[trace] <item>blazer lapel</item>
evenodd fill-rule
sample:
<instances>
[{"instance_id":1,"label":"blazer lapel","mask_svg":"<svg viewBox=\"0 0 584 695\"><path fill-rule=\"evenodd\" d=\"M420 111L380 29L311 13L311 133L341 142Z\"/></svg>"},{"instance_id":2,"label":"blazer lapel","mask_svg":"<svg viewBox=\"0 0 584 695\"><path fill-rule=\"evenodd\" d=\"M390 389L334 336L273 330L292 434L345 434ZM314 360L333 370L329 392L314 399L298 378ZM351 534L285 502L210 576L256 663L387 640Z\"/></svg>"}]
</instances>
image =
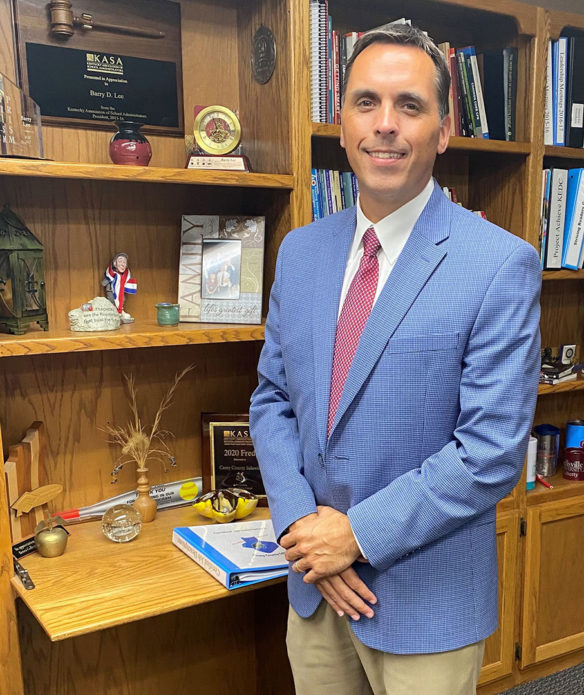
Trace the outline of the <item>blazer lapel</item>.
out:
<instances>
[{"instance_id":1,"label":"blazer lapel","mask_svg":"<svg viewBox=\"0 0 584 695\"><path fill-rule=\"evenodd\" d=\"M345 215L339 226L339 217L320 247L321 259L321 270L315 282L312 317L313 325L313 343L317 429L320 448L323 452L326 442L328 413L334 344L336 331L339 302L349 250L353 239L356 221L356 211L353 207Z\"/></svg>"},{"instance_id":2,"label":"blazer lapel","mask_svg":"<svg viewBox=\"0 0 584 695\"><path fill-rule=\"evenodd\" d=\"M436 182L430 199L419 218L382 291L377 300L364 329L344 387L331 434L368 377L389 340L401 322L418 295L434 271L446 254L446 246L438 244L449 236L450 216L449 203Z\"/></svg>"}]
</instances>

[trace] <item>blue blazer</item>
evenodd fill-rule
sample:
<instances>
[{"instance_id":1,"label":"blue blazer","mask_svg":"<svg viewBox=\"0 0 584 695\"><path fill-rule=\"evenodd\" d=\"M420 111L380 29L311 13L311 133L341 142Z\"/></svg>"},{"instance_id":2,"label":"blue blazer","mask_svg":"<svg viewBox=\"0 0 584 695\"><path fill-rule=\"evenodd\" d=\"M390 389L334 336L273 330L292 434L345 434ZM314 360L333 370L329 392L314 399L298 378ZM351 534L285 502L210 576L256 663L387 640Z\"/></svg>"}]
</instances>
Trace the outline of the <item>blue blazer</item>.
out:
<instances>
[{"instance_id":1,"label":"blue blazer","mask_svg":"<svg viewBox=\"0 0 584 695\"><path fill-rule=\"evenodd\" d=\"M541 273L539 256L531 245L449 201L436 183L433 194L418 220L369 317L346 382L330 438L326 434L332 360L340 292L356 220L354 207L287 234L280 248L259 366L259 384L251 399L250 426L278 538L297 519L315 511L318 503L345 512L370 564L354 563L359 575L378 597L374 618L350 623L357 637L368 646L391 653L429 653L455 649L485 638L497 627L497 562L494 506L516 485L522 469L536 401L540 363L539 304ZM289 601L300 616L311 616L322 598L316 587L303 583L302 574L288 573Z\"/></svg>"}]
</instances>

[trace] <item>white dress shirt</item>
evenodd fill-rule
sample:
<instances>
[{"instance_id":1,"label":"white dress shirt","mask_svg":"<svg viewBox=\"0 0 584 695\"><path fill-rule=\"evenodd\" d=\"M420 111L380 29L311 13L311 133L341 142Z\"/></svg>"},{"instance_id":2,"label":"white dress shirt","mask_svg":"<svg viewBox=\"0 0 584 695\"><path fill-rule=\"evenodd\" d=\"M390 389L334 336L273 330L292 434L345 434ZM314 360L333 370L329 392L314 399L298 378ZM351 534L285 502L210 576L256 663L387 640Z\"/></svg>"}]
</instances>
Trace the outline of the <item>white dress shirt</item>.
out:
<instances>
[{"instance_id":1,"label":"white dress shirt","mask_svg":"<svg viewBox=\"0 0 584 695\"><path fill-rule=\"evenodd\" d=\"M374 224L364 215L358 198L356 209L356 225L354 237L348 257L338 311L339 316L350 285L358 269L363 253L363 246L362 239L365 232L372 225L380 242L380 248L378 252L379 276L374 302L376 301L387 280L419 217L430 198L435 186L431 177L424 189L414 198L395 211ZM366 559L361 545L355 535L356 541L362 556Z\"/></svg>"},{"instance_id":2,"label":"white dress shirt","mask_svg":"<svg viewBox=\"0 0 584 695\"><path fill-rule=\"evenodd\" d=\"M363 253L363 246L362 239L365 232L369 227L373 226L381 245L378 252L379 272L379 279L374 302L376 301L387 280L421 213L431 197L435 185L431 177L424 189L414 198L395 211L374 224L368 220L362 211L359 197L356 206L356 225L354 237L348 257L338 311L339 315L351 283L358 269Z\"/></svg>"}]
</instances>

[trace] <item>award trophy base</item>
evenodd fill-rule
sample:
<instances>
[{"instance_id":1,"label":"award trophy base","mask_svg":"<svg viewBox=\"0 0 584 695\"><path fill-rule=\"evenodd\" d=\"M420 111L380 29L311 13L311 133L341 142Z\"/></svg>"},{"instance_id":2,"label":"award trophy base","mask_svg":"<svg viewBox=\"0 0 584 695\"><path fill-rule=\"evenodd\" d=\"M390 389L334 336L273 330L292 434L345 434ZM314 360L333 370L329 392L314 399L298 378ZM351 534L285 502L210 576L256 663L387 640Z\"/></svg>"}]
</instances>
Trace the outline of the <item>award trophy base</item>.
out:
<instances>
[{"instance_id":1,"label":"award trophy base","mask_svg":"<svg viewBox=\"0 0 584 695\"><path fill-rule=\"evenodd\" d=\"M243 171L247 172L251 171L248 159L243 155L224 155L226 156L193 153L188 156L185 169L210 170Z\"/></svg>"}]
</instances>

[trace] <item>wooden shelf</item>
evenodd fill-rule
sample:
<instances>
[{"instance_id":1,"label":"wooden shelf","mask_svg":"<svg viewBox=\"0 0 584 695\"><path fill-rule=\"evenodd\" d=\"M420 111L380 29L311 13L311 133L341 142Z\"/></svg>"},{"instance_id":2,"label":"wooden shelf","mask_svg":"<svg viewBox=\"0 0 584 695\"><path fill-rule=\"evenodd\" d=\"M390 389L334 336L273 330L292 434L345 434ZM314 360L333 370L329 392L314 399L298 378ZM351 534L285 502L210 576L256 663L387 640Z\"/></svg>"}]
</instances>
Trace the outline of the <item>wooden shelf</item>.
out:
<instances>
[{"instance_id":1,"label":"wooden shelf","mask_svg":"<svg viewBox=\"0 0 584 695\"><path fill-rule=\"evenodd\" d=\"M561 146L545 146L544 156L549 157L568 159L584 160L584 148L573 148Z\"/></svg>"},{"instance_id":2,"label":"wooden shelf","mask_svg":"<svg viewBox=\"0 0 584 695\"><path fill-rule=\"evenodd\" d=\"M559 393L584 390L584 379L577 379L575 380L561 383L554 385L544 384L540 384L538 388L538 395L541 396Z\"/></svg>"},{"instance_id":3,"label":"wooden shelf","mask_svg":"<svg viewBox=\"0 0 584 695\"><path fill-rule=\"evenodd\" d=\"M113 543L102 534L100 521L69 525L70 536L65 554L57 558L44 558L36 553L20 560L35 584L35 590L26 590L18 578L12 578L12 585L53 641L89 633L227 597L236 592L227 590L171 543L173 527L208 523L190 507L160 511L155 521L144 525L139 536L128 544ZM255 511L248 519L269 518L269 511L264 508ZM259 585L235 590L241 594ZM281 578L263 584L272 584L285 581Z\"/></svg>"},{"instance_id":4,"label":"wooden shelf","mask_svg":"<svg viewBox=\"0 0 584 695\"><path fill-rule=\"evenodd\" d=\"M580 270L576 271L567 269L564 270L559 270L543 271L542 276L542 280L546 281L553 280L584 280L584 270Z\"/></svg>"},{"instance_id":5,"label":"wooden shelf","mask_svg":"<svg viewBox=\"0 0 584 695\"><path fill-rule=\"evenodd\" d=\"M501 153L507 155L526 155L531 153L531 144L528 142L511 142L496 140L489 140L477 138L469 138L454 136L449 139L448 150L482 152ZM312 122L312 136L322 138L339 139L340 135L340 125Z\"/></svg>"},{"instance_id":6,"label":"wooden shelf","mask_svg":"<svg viewBox=\"0 0 584 695\"><path fill-rule=\"evenodd\" d=\"M39 328L31 329L22 336L0 334L0 357L126 349L166 346L175 346L195 344L260 341L264 339L264 325L196 323L182 323L175 327L161 327L154 321L139 321L134 324L126 324L114 331L93 332L51 331L43 331Z\"/></svg>"},{"instance_id":7,"label":"wooden shelf","mask_svg":"<svg viewBox=\"0 0 584 695\"><path fill-rule=\"evenodd\" d=\"M581 497L584 492L584 482L567 480L563 478L561 466L559 466L558 470L554 476L545 479L553 486L553 489L548 489L537 481L535 488L527 491L527 502L528 506L552 501L555 502L559 500L575 497Z\"/></svg>"},{"instance_id":8,"label":"wooden shelf","mask_svg":"<svg viewBox=\"0 0 584 695\"><path fill-rule=\"evenodd\" d=\"M286 189L292 189L294 185L294 176L286 174L275 174L221 171L205 171L156 167L128 166L44 161L34 160L0 158L0 175L35 177L77 179L112 181L120 181L221 186Z\"/></svg>"}]
</instances>

